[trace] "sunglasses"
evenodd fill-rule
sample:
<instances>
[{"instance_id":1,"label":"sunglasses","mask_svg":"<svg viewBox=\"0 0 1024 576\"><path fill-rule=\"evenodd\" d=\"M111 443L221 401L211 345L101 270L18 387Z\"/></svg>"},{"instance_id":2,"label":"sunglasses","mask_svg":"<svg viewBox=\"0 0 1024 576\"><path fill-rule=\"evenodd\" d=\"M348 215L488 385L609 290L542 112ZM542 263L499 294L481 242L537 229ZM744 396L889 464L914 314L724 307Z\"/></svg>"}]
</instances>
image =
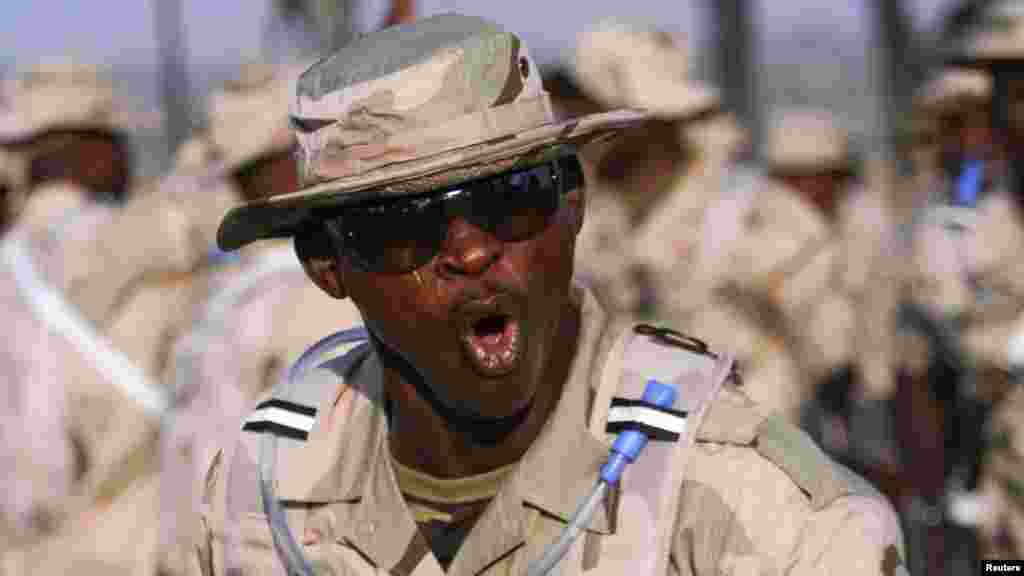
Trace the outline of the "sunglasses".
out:
<instances>
[{"instance_id":1,"label":"sunglasses","mask_svg":"<svg viewBox=\"0 0 1024 576\"><path fill-rule=\"evenodd\" d=\"M399 274L412 271L430 262L440 250L452 219L461 218L504 242L520 242L534 237L544 230L559 207L566 193L583 185L583 174L576 155L570 154L541 164L451 186L419 196L358 205L318 216L337 248L351 258L356 266L370 272Z\"/></svg>"}]
</instances>

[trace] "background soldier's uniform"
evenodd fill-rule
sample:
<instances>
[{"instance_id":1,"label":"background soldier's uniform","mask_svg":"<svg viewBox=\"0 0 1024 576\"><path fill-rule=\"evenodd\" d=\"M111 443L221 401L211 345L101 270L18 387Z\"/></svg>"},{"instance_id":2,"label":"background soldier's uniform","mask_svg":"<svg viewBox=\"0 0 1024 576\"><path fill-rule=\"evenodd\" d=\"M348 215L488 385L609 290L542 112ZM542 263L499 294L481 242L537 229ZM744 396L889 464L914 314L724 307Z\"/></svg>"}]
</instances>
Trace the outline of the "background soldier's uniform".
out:
<instances>
[{"instance_id":1,"label":"background soldier's uniform","mask_svg":"<svg viewBox=\"0 0 1024 576\"><path fill-rule=\"evenodd\" d=\"M837 224L828 223L823 214L785 186L757 173L745 171L735 174L722 197L705 211L688 282L681 291L673 321L703 335L719 349L736 349L749 394L770 409L797 421L802 404L814 397L816 385L835 370L850 364L866 364L861 375L886 379L885 363L877 358L884 350L885 334L863 335L864 324L857 321L885 300L864 293L875 281L877 258L888 231L881 198L865 190L842 190ZM823 171L847 167L846 135L830 116L818 111L780 112L769 136L769 169ZM734 325L745 325L747 338L738 342L733 339ZM889 385L885 381L871 385L877 389Z\"/></svg>"},{"instance_id":2,"label":"background soldier's uniform","mask_svg":"<svg viewBox=\"0 0 1024 576\"><path fill-rule=\"evenodd\" d=\"M578 270L605 280L597 286L598 295L617 311L638 313L642 316L664 317L668 304L679 295L680 273L686 269L687 251L701 210L720 188L717 180L744 138L743 132L729 115L719 113L716 91L687 77L688 59L683 40L657 30L635 27L607 20L582 36L577 47L574 72L587 94L608 109L633 108L648 110L654 119L671 123L682 151L668 166L634 166L625 170L668 168L672 173L663 178L663 190L621 190L614 183L603 180L597 167L588 177L588 211L577 254ZM616 149L613 143L609 152L593 155L595 163L615 162ZM644 146L658 146L659 142L646 142Z\"/></svg>"},{"instance_id":3,"label":"background soldier's uniform","mask_svg":"<svg viewBox=\"0 0 1024 576\"><path fill-rule=\"evenodd\" d=\"M580 335L562 398L537 440L515 468L496 494L489 479L471 478L458 492L470 500L491 500L452 559L448 574L519 574L555 539L580 500L590 492L609 447L599 415L590 419L588 404L596 407L629 368L638 379L682 354L702 362L685 366L702 375L683 382L681 407L697 418L671 469L684 477L678 516L651 532L659 503L614 498L598 509L587 530L559 566L560 573L628 574L635 556L652 557L652 538L670 534L666 572L675 574L760 573L901 574L902 539L891 509L870 487L826 458L804 435L777 418L765 418L727 378L730 362L715 360L718 379L708 376L709 357L650 337L649 363L626 363L620 346L632 326L611 324L591 294L575 284L569 305L580 312ZM222 223L219 237L228 249L262 238L295 233L287 216L332 194L338 203L353 192L398 181L392 193L405 196L469 178L506 171L510 157L536 161L533 152L640 123L644 115L624 110L590 116L564 124L555 123L522 41L481 19L446 15L364 37L312 67L301 80L292 114L304 125L330 119L319 131L300 133L304 192L233 210ZM260 433L288 432L302 440L278 444L272 482L275 501L286 506L289 519L315 572L437 574L443 573L418 523L446 522L444 509L416 516L406 504L404 491L416 500L432 499L423 488L437 480L395 471L388 449L380 360L372 348L364 345L351 355L336 357L286 383L264 398L280 400L287 389L301 393L305 400L283 405L298 420L273 420L274 411L255 410L238 440L207 459L195 568L207 574L268 574L281 572L257 483ZM345 130L351 115L386 120L365 128L381 146L406 143L397 158L379 159L373 147L344 145L366 135ZM377 59L385 63L347 78L338 72ZM423 131L407 132L396 118L418 118ZM413 78L436 87L435 98L426 100ZM479 122L483 116L506 118L509 123ZM402 107L414 94L419 107ZM452 548L435 545L443 557ZM409 38L420 42L410 51Z\"/></svg>"},{"instance_id":4,"label":"background soldier's uniform","mask_svg":"<svg viewBox=\"0 0 1024 576\"><path fill-rule=\"evenodd\" d=\"M20 332L8 344L5 368L20 376L7 381L9 393L17 397L32 387L36 394L61 401L39 408L39 419L15 421L30 424L22 433L53 439L54 457L22 462L15 472L23 487L33 478L61 472L67 481L42 492L55 498L29 498L29 518L39 532L4 551L5 567L11 574L138 574L154 570L157 530L156 438L165 397L157 384L165 353L160 344L174 309L169 303L152 311L140 305L140 287L146 277L187 271L202 257L202 247L192 243L195 232L176 199L145 192L130 195L123 206L90 203L105 194L103 190L87 191L59 184L25 192L29 200L25 218L4 242L7 290L21 302L11 310L21 311L25 337L41 347L22 347ZM61 130L125 133L138 122L115 100L113 83L98 67L62 62L32 67L5 85L7 108L0 118L0 139L17 158L23 186L36 138ZM51 291L31 286L33 276ZM52 362L57 368L39 373Z\"/></svg>"},{"instance_id":5,"label":"background soldier's uniform","mask_svg":"<svg viewBox=\"0 0 1024 576\"><path fill-rule=\"evenodd\" d=\"M125 350L101 320L110 317L111 297L132 285L136 277L149 271L189 267L188 223L174 207L151 197L135 198L122 208L87 204L85 192L66 186L46 187L34 193L20 223L4 241L6 287L17 304L9 308L25 330L24 338L41 346L24 346L21 333L9 340L4 368L13 372L6 382L12 395L41 394L55 400L52 405L36 406L39 412L16 420L30 425L20 432L26 436L59 437L48 450L74 455L62 465L71 480L53 500L39 501L42 517L52 516L51 525L33 541L24 542L5 554L11 574L64 573L104 574L137 573L152 568L156 541L156 498L155 453L162 390L151 383L156 380L145 368L155 363L152 350ZM48 322L54 308L30 282L31 273L11 258L20 254L57 299L70 308L84 332L69 332ZM23 480L46 472L48 458L42 457L30 466L21 466L14 471ZM119 253L112 251L127 237L139 240ZM127 369L112 364L104 349L119 357ZM125 548L122 539L131 534L134 546ZM4 444L14 451L24 444L13 442ZM121 386L143 386L144 390L133 389L134 395Z\"/></svg>"},{"instance_id":6,"label":"background soldier's uniform","mask_svg":"<svg viewBox=\"0 0 1024 576\"><path fill-rule=\"evenodd\" d=\"M198 494L192 491L200 478L197 467L202 455L222 444L225 431L237 429L247 406L281 379L287 367L321 336L362 322L358 311L349 300L333 300L308 281L289 240L245 247L239 254L220 253L215 244L217 224L227 210L244 199L230 174L296 145L287 124L287 94L293 93L296 70L253 64L243 67L239 79L213 95L209 111L211 128L207 140L196 139L187 144L193 150L182 150L183 169L172 180L193 188L179 187L172 192L190 200L201 226L204 245L211 249L211 261L179 285L189 293L189 309L182 322L179 337L170 349L172 358L166 367L166 379L172 382L178 402L164 439L163 542L169 549L162 568L169 573L182 571L182 549L188 549L187 534L182 534L180 519L187 518L198 505ZM162 285L153 300L163 300L175 284ZM207 158L216 159L203 170L197 161Z\"/></svg>"}]
</instances>

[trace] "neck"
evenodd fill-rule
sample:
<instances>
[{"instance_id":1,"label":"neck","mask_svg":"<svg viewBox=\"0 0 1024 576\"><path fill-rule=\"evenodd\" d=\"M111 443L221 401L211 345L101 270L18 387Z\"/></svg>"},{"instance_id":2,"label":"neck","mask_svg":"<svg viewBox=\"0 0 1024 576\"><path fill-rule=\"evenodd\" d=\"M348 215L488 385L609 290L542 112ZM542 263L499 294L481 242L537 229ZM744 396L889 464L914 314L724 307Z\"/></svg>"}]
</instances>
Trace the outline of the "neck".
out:
<instances>
[{"instance_id":1,"label":"neck","mask_svg":"<svg viewBox=\"0 0 1024 576\"><path fill-rule=\"evenodd\" d=\"M557 353L551 356L542 374L536 395L527 407L516 414L497 421L468 421L442 406L431 393L429 385L403 360L397 358L379 342L374 341L384 367L384 383L390 415L389 444L393 455L401 464L437 478L456 478L482 474L518 462L537 438L557 405L568 377L575 346L552 347ZM574 308L572 313L564 315L554 340L560 342L577 342L580 318L579 311Z\"/></svg>"}]
</instances>

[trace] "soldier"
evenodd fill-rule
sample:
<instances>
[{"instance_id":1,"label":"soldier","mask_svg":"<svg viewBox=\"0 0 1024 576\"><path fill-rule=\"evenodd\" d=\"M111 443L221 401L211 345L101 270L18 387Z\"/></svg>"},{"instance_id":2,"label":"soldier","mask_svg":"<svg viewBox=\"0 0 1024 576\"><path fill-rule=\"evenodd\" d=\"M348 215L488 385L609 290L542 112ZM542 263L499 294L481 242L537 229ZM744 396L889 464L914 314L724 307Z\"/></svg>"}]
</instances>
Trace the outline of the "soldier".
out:
<instances>
[{"instance_id":1,"label":"soldier","mask_svg":"<svg viewBox=\"0 0 1024 576\"><path fill-rule=\"evenodd\" d=\"M708 336L711 344L737 350L750 394L770 409L798 422L803 405L814 398L817 385L856 362L867 339L858 335L856 308L867 298L863 295L873 254L879 252L885 227L880 199L852 187L852 160L847 151L846 135L832 115L822 111L778 111L767 136L767 176L740 172L730 189L702 215L702 229L693 252L689 281L681 286L674 301L676 322ZM862 353L884 351L884 343L876 341ZM878 373L862 370L866 377Z\"/></svg>"},{"instance_id":2,"label":"soldier","mask_svg":"<svg viewBox=\"0 0 1024 576\"><path fill-rule=\"evenodd\" d=\"M238 441L211 458L204 486L197 565L205 574L254 574L289 573L544 574L560 559L559 573L660 574L775 573L902 574L900 534L892 510L866 483L826 458L801 432L776 418L764 417L730 380L731 360L674 331L611 321L587 290L572 282L573 242L583 223L584 187L572 147L646 120L642 112L623 110L557 122L523 41L482 19L448 14L366 35L308 69L299 82L292 112L300 145L301 191L243 205L226 215L218 236L225 250L265 238L291 237L312 281L334 298L351 298L363 314L367 331L342 331L314 346L247 419ZM621 429L626 438L655 438L619 482L620 456L603 468L609 437ZM652 395L671 392L670 382L680 386L680 413ZM322 354L362 339L353 352L321 363ZM578 532L543 554L567 527ZM651 384L645 401L635 400L652 377L666 385Z\"/></svg>"},{"instance_id":3,"label":"soldier","mask_svg":"<svg viewBox=\"0 0 1024 576\"><path fill-rule=\"evenodd\" d=\"M115 99L113 83L106 72L95 66L65 61L40 64L26 70L4 84L7 108L0 116L0 146L18 158L21 164L23 184L28 190L49 182L68 181L88 192L93 199L119 202L124 200L129 192L132 174L128 136L136 126L134 115Z\"/></svg>"},{"instance_id":4,"label":"soldier","mask_svg":"<svg viewBox=\"0 0 1024 576\"><path fill-rule=\"evenodd\" d=\"M980 27L968 35L956 58L958 64L985 71L994 79L991 131L1001 146L992 160L958 182L955 191L976 192L975 208L968 213L944 211L956 221L948 234L962 246L959 271L967 294L946 309L961 311L957 318L960 337L973 381L968 381L957 416L970 418L957 430L968 439L972 427L993 405L995 410L988 427L993 436L980 466L978 483L983 500L992 503L987 510L958 491L973 488L970 470L959 479L948 502L965 525L980 525L981 557L1020 558L1024 545L1021 517L1020 456L1022 452L1019 429L1020 391L1006 392L1006 370L1013 369L1015 378L1020 377L1013 336L1020 331L1014 319L1019 319L1024 298L1024 272L1020 265L1022 172L1019 167L1024 149L1024 40L1024 16L1014 2L993 3ZM969 449L976 446L959 444L961 458L954 461L954 480L958 480L957 467L967 468ZM965 513L971 508L982 508L979 514Z\"/></svg>"},{"instance_id":5,"label":"soldier","mask_svg":"<svg viewBox=\"0 0 1024 576\"><path fill-rule=\"evenodd\" d=\"M18 538L3 548L9 574L67 573L114 574L151 570L156 535L155 512L156 495L154 449L160 416L167 405L164 392L142 368L149 360L112 339L107 322L120 294L141 274L189 268L194 253L186 218L168 202L148 195L133 198L122 208L88 202L88 193L63 184L41 186L32 196L19 222L3 242L3 288L16 335L4 340L3 367L7 392L18 399L6 407L16 413L2 445L4 451L27 451L12 472L22 488L17 495L23 502L4 511L5 522L17 527ZM130 533L137 539L131 550L110 544ZM46 444L25 443L24 437L47 439ZM33 482L43 476L52 479L47 485ZM125 247L124 238L134 239Z\"/></svg>"},{"instance_id":6,"label":"soldier","mask_svg":"<svg viewBox=\"0 0 1024 576\"><path fill-rule=\"evenodd\" d=\"M746 135L731 116L720 108L716 90L687 78L688 58L681 39L656 30L606 21L582 36L577 47L575 72L585 90L604 110L623 107L651 110L651 122L628 132L609 146L596 147L591 202L602 210L588 209L594 217L580 236L578 258L585 263L594 252L596 262L614 260L615 292L629 296L632 306L621 310L662 318L671 312L672 298L683 278L695 224L703 209L719 188L725 169L743 151ZM614 238L615 251L601 250L602 238ZM623 227L630 233L620 234Z\"/></svg>"},{"instance_id":7,"label":"soldier","mask_svg":"<svg viewBox=\"0 0 1024 576\"><path fill-rule=\"evenodd\" d=\"M29 498L25 514L15 514L15 525L31 524L26 538L4 554L13 573L60 573L71 571L114 573L144 570L153 557L156 530L154 509L156 494L155 462L145 456L154 451L159 420L167 398L157 383L165 354L159 345L172 308L157 308L158 316L138 305L139 288L146 277L188 271L204 255L204 247L194 242L195 230L176 199L147 192L131 193L126 113L115 108L112 84L97 68L68 63L38 66L19 76L8 89L9 108L0 119L0 137L4 151L14 155L25 193L47 192L22 226L16 226L5 246L5 290L23 300L15 308L28 316L23 321L26 340L38 348L10 341L3 368L19 375L6 381L13 395L38 386L51 398L67 398L66 410L33 420L16 420L38 426L24 428L23 434L46 427L46 422L63 424L67 438L52 448L61 453L70 445L79 461L75 477L55 492L70 491L69 497ZM99 546L104 533L112 542L132 531L143 539L131 551L119 546ZM59 370L18 372L45 355L58 362ZM15 469L24 486L32 486L33 467L23 465ZM34 461L45 472L59 458Z\"/></svg>"},{"instance_id":8,"label":"soldier","mask_svg":"<svg viewBox=\"0 0 1024 576\"><path fill-rule=\"evenodd\" d=\"M199 507L199 493L192 491L200 479L202 455L217 448L227 433L236 431L249 404L281 379L287 366L324 333L361 323L358 311L350 302L328 299L307 278L287 239L248 247L233 262L230 254L211 249L211 260L183 283L153 287L152 302L166 304L174 290L190 292L191 307L170 350L173 359L166 367L166 379L174 384L178 403L164 439L163 544L167 548L161 569L168 573L182 573L183 550L188 551L187 533L182 534L177 519ZM273 194L287 194L297 189L294 139L288 127L287 96L298 70L251 64L244 65L238 79L211 97L208 137L192 139L178 159L193 161L173 182L198 183L174 188L174 193L191 198L195 213L202 213L203 237L213 246L218 220L230 206L242 201L254 201Z\"/></svg>"},{"instance_id":9,"label":"soldier","mask_svg":"<svg viewBox=\"0 0 1024 576\"><path fill-rule=\"evenodd\" d=\"M588 198L586 223L577 239L574 273L578 281L587 285L603 305L618 312L629 313L638 311L645 297L640 293L643 287L626 247L633 230L633 223L629 208L621 196L613 190L594 186L594 193ZM545 73L543 84L550 97L554 114L561 121L609 110L590 95L583 91L568 68L558 68ZM609 146L593 145L581 150L580 161L586 178L591 182L597 181L597 164Z\"/></svg>"}]
</instances>

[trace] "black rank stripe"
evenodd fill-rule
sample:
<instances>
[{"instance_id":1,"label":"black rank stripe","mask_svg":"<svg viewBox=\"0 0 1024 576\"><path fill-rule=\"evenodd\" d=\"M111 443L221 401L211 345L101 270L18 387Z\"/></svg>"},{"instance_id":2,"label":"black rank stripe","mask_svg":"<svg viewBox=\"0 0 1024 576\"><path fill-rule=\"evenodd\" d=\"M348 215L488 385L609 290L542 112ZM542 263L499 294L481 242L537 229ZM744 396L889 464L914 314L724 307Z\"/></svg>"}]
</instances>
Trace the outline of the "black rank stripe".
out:
<instances>
[{"instance_id":1,"label":"black rank stripe","mask_svg":"<svg viewBox=\"0 0 1024 576\"><path fill-rule=\"evenodd\" d=\"M650 441L671 442L677 442L680 438L680 434L657 427L633 421L626 421L624 422L609 422L605 430L609 434L617 434L627 430L634 430L643 433Z\"/></svg>"},{"instance_id":2,"label":"black rank stripe","mask_svg":"<svg viewBox=\"0 0 1024 576\"><path fill-rule=\"evenodd\" d=\"M258 432L268 432L277 435L297 440L306 441L309 433L303 430L287 426L267 420L247 421L243 427L243 431Z\"/></svg>"},{"instance_id":3,"label":"black rank stripe","mask_svg":"<svg viewBox=\"0 0 1024 576\"><path fill-rule=\"evenodd\" d=\"M686 411L675 410L670 408L659 407L640 400L617 397L612 397L610 407L640 407L682 418L686 418L688 414Z\"/></svg>"},{"instance_id":4,"label":"black rank stripe","mask_svg":"<svg viewBox=\"0 0 1024 576\"><path fill-rule=\"evenodd\" d=\"M317 412L316 408L299 404L285 400L277 399L269 399L257 405L253 411L261 410L267 408L276 408L309 417L315 417Z\"/></svg>"}]
</instances>

